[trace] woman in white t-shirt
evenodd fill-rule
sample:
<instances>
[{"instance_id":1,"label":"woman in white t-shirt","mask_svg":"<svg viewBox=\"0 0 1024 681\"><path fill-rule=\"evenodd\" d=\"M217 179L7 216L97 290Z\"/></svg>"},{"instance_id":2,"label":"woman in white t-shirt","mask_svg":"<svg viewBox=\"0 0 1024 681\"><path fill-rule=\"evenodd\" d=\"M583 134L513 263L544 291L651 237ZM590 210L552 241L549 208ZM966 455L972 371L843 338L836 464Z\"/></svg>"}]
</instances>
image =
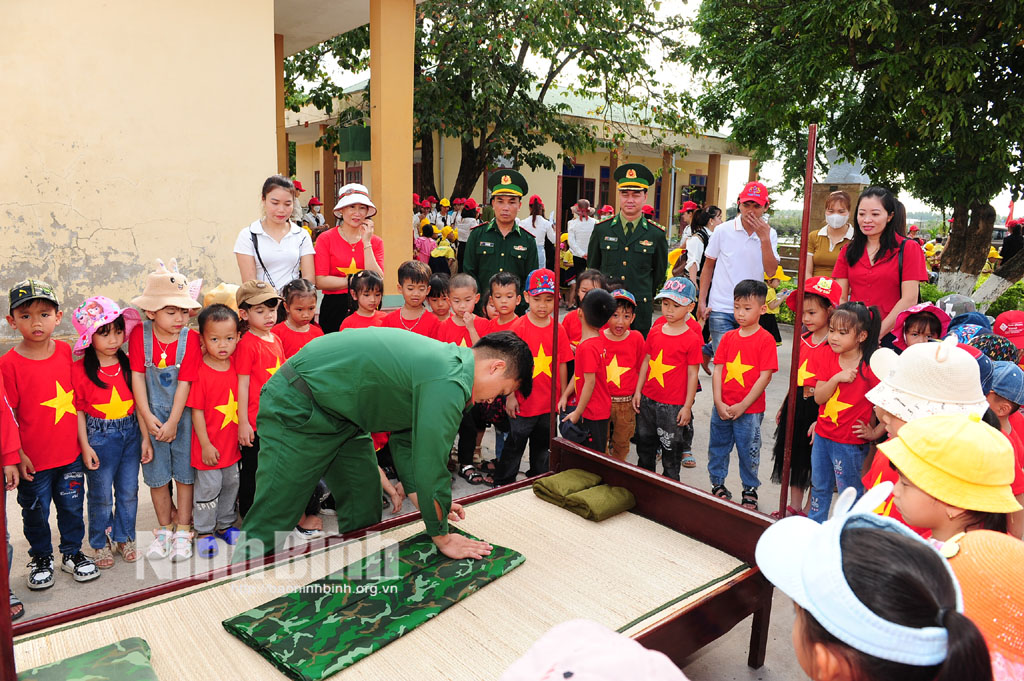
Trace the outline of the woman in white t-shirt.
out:
<instances>
[{"instance_id":1,"label":"woman in white t-shirt","mask_svg":"<svg viewBox=\"0 0 1024 681\"><path fill-rule=\"evenodd\" d=\"M281 175L273 175L265 181L261 193L264 216L240 231L234 247L234 251L242 281L261 280L271 284L279 293L289 281L302 277L312 282L314 278L314 249L311 237L307 231L291 221L297 193L291 180ZM283 305L278 314L283 313Z\"/></svg>"},{"instance_id":2,"label":"woman in white t-shirt","mask_svg":"<svg viewBox=\"0 0 1024 681\"><path fill-rule=\"evenodd\" d=\"M544 215L544 206L541 199L538 195L532 195L528 201L530 216L519 221L519 225L534 236L537 244L539 268L546 268L546 260L545 239L553 246L555 242L555 236L552 223Z\"/></svg>"}]
</instances>

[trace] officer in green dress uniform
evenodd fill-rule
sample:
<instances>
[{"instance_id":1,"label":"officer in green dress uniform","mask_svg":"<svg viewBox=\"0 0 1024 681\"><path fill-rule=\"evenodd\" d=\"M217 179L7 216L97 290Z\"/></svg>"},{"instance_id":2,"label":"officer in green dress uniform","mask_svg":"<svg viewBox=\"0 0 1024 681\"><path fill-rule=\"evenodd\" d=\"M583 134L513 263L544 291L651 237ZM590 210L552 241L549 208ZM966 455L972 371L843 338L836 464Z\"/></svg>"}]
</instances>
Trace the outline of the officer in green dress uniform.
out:
<instances>
[{"instance_id":1,"label":"officer in green dress uniform","mask_svg":"<svg viewBox=\"0 0 1024 681\"><path fill-rule=\"evenodd\" d=\"M483 294L489 292L489 281L492 276L501 271L511 272L519 277L521 291L530 272L539 267L536 239L516 224L516 217L520 209L522 196L528 192L528 185L522 174L509 168L494 172L489 178L490 204L494 211L494 219L473 229L467 241L463 270L477 280L479 291ZM526 307L525 300L517 310L517 314L524 314Z\"/></svg>"},{"instance_id":2,"label":"officer in green dress uniform","mask_svg":"<svg viewBox=\"0 0 1024 681\"><path fill-rule=\"evenodd\" d=\"M668 249L665 228L647 219L642 213L648 190L656 181L652 172L642 164L625 164L617 168L614 176L617 184L620 214L596 224L591 238L588 253L588 266L599 270L611 281L620 281L636 298L636 312L633 328L646 335L651 326L654 298L662 286L668 263L667 258Z\"/></svg>"},{"instance_id":3,"label":"officer in green dress uniform","mask_svg":"<svg viewBox=\"0 0 1024 681\"><path fill-rule=\"evenodd\" d=\"M446 462L467 406L532 388L533 359L527 344L510 331L488 334L472 348L457 347L399 329L371 328L326 335L307 344L273 375L263 389L260 408L260 462L253 505L244 519L234 562L259 557L278 548L297 523L320 478L325 480L336 500L340 533L365 527L381 520L382 489L371 432L390 432L389 443L403 488L421 512L426 529L442 553L453 558L479 558L490 553L490 546L449 531L448 521L465 517L461 505L452 502L450 474Z\"/></svg>"}]
</instances>

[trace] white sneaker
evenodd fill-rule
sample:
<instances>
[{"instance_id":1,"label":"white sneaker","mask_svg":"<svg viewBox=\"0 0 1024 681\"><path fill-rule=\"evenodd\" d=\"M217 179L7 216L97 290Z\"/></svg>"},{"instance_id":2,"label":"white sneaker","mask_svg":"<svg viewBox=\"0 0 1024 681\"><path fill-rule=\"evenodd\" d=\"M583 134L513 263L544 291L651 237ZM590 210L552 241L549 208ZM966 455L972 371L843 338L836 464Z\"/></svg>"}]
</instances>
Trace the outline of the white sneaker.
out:
<instances>
[{"instance_id":1,"label":"white sneaker","mask_svg":"<svg viewBox=\"0 0 1024 681\"><path fill-rule=\"evenodd\" d=\"M147 552L147 559L153 560L167 558L170 551L172 535L171 530L163 529L157 529L153 531L155 538L151 544Z\"/></svg>"},{"instance_id":2,"label":"white sneaker","mask_svg":"<svg viewBox=\"0 0 1024 681\"><path fill-rule=\"evenodd\" d=\"M192 533L188 531L180 530L173 533L170 551L170 559L173 563L191 559L193 554L192 543Z\"/></svg>"}]
</instances>

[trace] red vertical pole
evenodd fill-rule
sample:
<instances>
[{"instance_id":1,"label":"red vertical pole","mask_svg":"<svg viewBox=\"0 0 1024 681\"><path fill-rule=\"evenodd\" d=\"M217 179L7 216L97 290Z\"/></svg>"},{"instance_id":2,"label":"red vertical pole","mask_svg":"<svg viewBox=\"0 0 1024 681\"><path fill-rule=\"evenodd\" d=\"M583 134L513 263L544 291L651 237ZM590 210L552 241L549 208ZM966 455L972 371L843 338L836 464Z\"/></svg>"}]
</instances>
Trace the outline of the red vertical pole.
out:
<instances>
[{"instance_id":1,"label":"red vertical pole","mask_svg":"<svg viewBox=\"0 0 1024 681\"><path fill-rule=\"evenodd\" d=\"M0 679L16 679L13 643L13 628L9 607L0 607L0 649L3 653L0 657ZM6 532L0 539L0 597L3 591L9 591L9 584L7 554L7 541ZM0 480L0 523L6 530L6 491L2 477Z\"/></svg>"},{"instance_id":2,"label":"red vertical pole","mask_svg":"<svg viewBox=\"0 0 1024 681\"><path fill-rule=\"evenodd\" d=\"M810 124L808 132L808 146L805 175L804 197L798 265L798 274L794 308L794 328L791 353L791 364L787 402L787 417L784 426L785 440L779 511L780 517L786 517L793 440L796 435L794 430L797 395L797 381L801 343L800 332L802 320L803 290L806 279L806 251L808 242L814 166L816 153L817 124Z\"/></svg>"},{"instance_id":3,"label":"red vertical pole","mask_svg":"<svg viewBox=\"0 0 1024 681\"><path fill-rule=\"evenodd\" d=\"M561 248L562 220L556 220L554 231L555 235L554 263L549 264L554 274L555 288L555 298L554 313L552 317L552 364L553 370L551 380L552 387L551 394L551 414L550 425L551 431L550 440L558 436L558 427L560 418L557 407L560 396L560 369L558 361L559 348L558 342L561 256ZM561 178L559 178L559 197L561 194ZM551 446L549 442L549 451Z\"/></svg>"}]
</instances>

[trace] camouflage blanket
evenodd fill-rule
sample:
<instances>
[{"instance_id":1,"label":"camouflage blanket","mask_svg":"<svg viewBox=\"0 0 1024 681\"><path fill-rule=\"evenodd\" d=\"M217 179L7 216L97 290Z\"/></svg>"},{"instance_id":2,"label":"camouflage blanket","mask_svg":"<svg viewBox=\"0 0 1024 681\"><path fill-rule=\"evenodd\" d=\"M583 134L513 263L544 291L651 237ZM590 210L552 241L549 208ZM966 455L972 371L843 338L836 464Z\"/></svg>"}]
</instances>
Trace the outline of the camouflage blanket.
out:
<instances>
[{"instance_id":1,"label":"camouflage blanket","mask_svg":"<svg viewBox=\"0 0 1024 681\"><path fill-rule=\"evenodd\" d=\"M428 535L424 533L399 542L388 549L373 554L303 588L224 621L225 628L259 653L290 678L306 681L317 681L348 667L400 637L524 562L522 554L494 545L492 554L483 560L452 560L440 553Z\"/></svg>"},{"instance_id":2,"label":"camouflage blanket","mask_svg":"<svg viewBox=\"0 0 1024 681\"><path fill-rule=\"evenodd\" d=\"M18 674L18 681L157 681L157 677L150 665L151 652L148 643L140 638L129 638L110 645L57 662L27 670Z\"/></svg>"}]
</instances>

